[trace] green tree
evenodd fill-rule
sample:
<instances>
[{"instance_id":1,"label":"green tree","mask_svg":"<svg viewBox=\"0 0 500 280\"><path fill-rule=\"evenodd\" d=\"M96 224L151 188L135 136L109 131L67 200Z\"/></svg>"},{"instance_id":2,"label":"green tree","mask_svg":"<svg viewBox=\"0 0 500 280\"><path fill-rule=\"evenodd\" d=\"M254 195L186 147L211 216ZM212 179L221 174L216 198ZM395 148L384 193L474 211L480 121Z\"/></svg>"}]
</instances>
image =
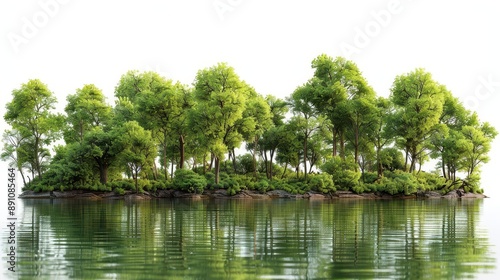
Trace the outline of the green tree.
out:
<instances>
[{"instance_id":1,"label":"green tree","mask_svg":"<svg viewBox=\"0 0 500 280\"><path fill-rule=\"evenodd\" d=\"M285 116L288 111L288 104L285 100L279 99L271 95L266 96L266 101L269 106L271 114L272 124L263 132L262 136L257 143L250 143L248 148L253 148L253 145L258 144L261 156L264 160L266 175L268 179L272 180L273 176L272 166L273 168L273 160L277 151L280 146L287 142L291 135L286 131L284 122Z\"/></svg>"},{"instance_id":2,"label":"green tree","mask_svg":"<svg viewBox=\"0 0 500 280\"><path fill-rule=\"evenodd\" d=\"M108 172L109 168L117 165L118 163L117 159L123 148L121 141L119 141L121 132L117 127L111 129L99 127L96 127L86 133L83 141L82 149L85 149L89 158L93 161L93 166L98 170L101 184L106 184L108 180Z\"/></svg>"},{"instance_id":3,"label":"green tree","mask_svg":"<svg viewBox=\"0 0 500 280\"><path fill-rule=\"evenodd\" d=\"M86 133L94 127L108 125L112 118L112 107L105 103L105 97L102 93L102 91L92 84L88 84L77 90L77 93L67 96L67 104L65 108L67 128L64 134L66 143L78 142L82 142Z\"/></svg>"},{"instance_id":4,"label":"green tree","mask_svg":"<svg viewBox=\"0 0 500 280\"><path fill-rule=\"evenodd\" d=\"M197 132L204 134L205 145L209 148L214 158L215 164L215 183L219 184L220 163L223 159L229 148L236 147L242 142L243 138L237 127L238 122L242 120L249 94L252 90L249 86L242 81L235 72L233 68L224 63L220 63L215 66L201 70L197 73L194 84L195 89L194 92L197 103L195 105L191 120L192 127L197 127Z\"/></svg>"},{"instance_id":5,"label":"green tree","mask_svg":"<svg viewBox=\"0 0 500 280\"><path fill-rule=\"evenodd\" d=\"M242 126L241 132L246 140L249 142L253 141L253 166L254 176L257 177L257 163L256 156L258 152L259 147L258 142L261 137L265 132L271 128L273 124L272 119L273 115L272 115L270 106L262 96L257 95L249 99L248 105L246 109L243 114L243 118L254 123Z\"/></svg>"},{"instance_id":6,"label":"green tree","mask_svg":"<svg viewBox=\"0 0 500 280\"><path fill-rule=\"evenodd\" d=\"M377 164L377 174L379 178L383 176L383 162L381 154L382 149L393 142L393 138L388 135L390 130L388 127L388 117L391 114L392 106L388 99L379 96L376 100L376 108L374 125L374 129L372 134L368 138L373 142L375 150L375 156Z\"/></svg>"},{"instance_id":7,"label":"green tree","mask_svg":"<svg viewBox=\"0 0 500 280\"><path fill-rule=\"evenodd\" d=\"M447 89L433 80L431 74L421 69L417 69L412 72L402 75L396 77L391 89L390 99L395 106L395 110L391 120L394 134L400 140L396 142L405 150L405 165L410 173L415 171L420 158L426 155L426 145L429 139L436 130L443 109L444 95ZM408 167L408 160L410 163Z\"/></svg>"},{"instance_id":8,"label":"green tree","mask_svg":"<svg viewBox=\"0 0 500 280\"><path fill-rule=\"evenodd\" d=\"M140 172L153 167L153 163L157 153L156 144L153 139L150 131L144 129L136 121L131 121L124 124L119 130L121 135L119 139L121 143L123 150L120 155L120 159L127 167L129 172L131 173L135 183L136 192L138 192L138 180Z\"/></svg>"},{"instance_id":9,"label":"green tree","mask_svg":"<svg viewBox=\"0 0 500 280\"><path fill-rule=\"evenodd\" d=\"M321 122L316 117L316 112L312 104L313 94L313 88L308 83L299 87L294 91L289 99L289 103L294 115L291 121L295 123L295 127L300 131L300 137L302 141L302 151L304 174L304 178L307 179L308 170L307 165L308 161L307 157L308 153L308 142L313 133L318 130Z\"/></svg>"},{"instance_id":10,"label":"green tree","mask_svg":"<svg viewBox=\"0 0 500 280\"><path fill-rule=\"evenodd\" d=\"M179 83L175 84L170 80L163 80L164 86L156 88L160 91L155 92L148 90L142 92L138 99L137 105L141 116L139 123L145 128L152 131L153 136L160 144L162 164L164 168L164 174L167 179L167 152L169 148L167 144L177 142L178 144L176 151L180 154L179 164L178 162L177 167L182 169L185 161L184 157L185 135L187 130L186 121L187 111L192 105L191 92ZM158 82L162 80L158 79Z\"/></svg>"},{"instance_id":11,"label":"green tree","mask_svg":"<svg viewBox=\"0 0 500 280\"><path fill-rule=\"evenodd\" d=\"M488 153L491 148L491 143L498 133L495 128L490 125L490 124L486 122L476 126L464 126L462 129L462 133L464 137L467 142L465 149L465 155L462 161L463 168L467 173L468 178L475 173L479 169L480 165L489 161Z\"/></svg>"},{"instance_id":12,"label":"green tree","mask_svg":"<svg viewBox=\"0 0 500 280\"><path fill-rule=\"evenodd\" d=\"M9 162L9 166L15 166L20 173L23 181L23 184L26 185L26 180L23 169L26 167L26 161L23 156L23 150L22 150L26 143L25 139L18 131L14 129L15 130L7 130L3 132L2 139L4 144L2 152L0 156L1 159Z\"/></svg>"},{"instance_id":13,"label":"green tree","mask_svg":"<svg viewBox=\"0 0 500 280\"><path fill-rule=\"evenodd\" d=\"M42 176L44 163L49 155L47 147L61 136L61 129L63 121L63 117L52 112L57 101L52 92L39 80L30 80L18 89L12 90L13 100L6 105L7 112L4 116L5 121L14 129L18 131L20 135L32 144L32 149L29 150L31 159L33 159L33 169L36 176Z\"/></svg>"},{"instance_id":14,"label":"green tree","mask_svg":"<svg viewBox=\"0 0 500 280\"><path fill-rule=\"evenodd\" d=\"M369 105L356 101L352 104L349 104L351 100L355 100L362 98L369 98L368 104L374 98L374 94L373 90L368 84L362 75L356 64L341 57L337 57L335 60L325 54L321 54L312 61L312 67L314 71L313 77L309 82L314 91L314 96L311 100L318 112L325 115L331 121L333 138L332 155L336 157L338 146L340 149L340 156L345 158L345 134L347 130L351 130L351 141L355 149L355 154L359 146L359 132L360 127L364 125L364 120L361 119L363 105Z\"/></svg>"}]
</instances>

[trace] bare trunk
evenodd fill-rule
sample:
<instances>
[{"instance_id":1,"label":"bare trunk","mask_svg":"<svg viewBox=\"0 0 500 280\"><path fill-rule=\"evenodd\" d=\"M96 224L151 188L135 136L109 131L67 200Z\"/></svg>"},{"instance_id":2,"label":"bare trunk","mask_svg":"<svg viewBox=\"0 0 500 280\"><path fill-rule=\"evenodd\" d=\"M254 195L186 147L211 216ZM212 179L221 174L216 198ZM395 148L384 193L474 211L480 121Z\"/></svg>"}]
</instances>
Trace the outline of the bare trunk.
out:
<instances>
[{"instance_id":1,"label":"bare trunk","mask_svg":"<svg viewBox=\"0 0 500 280\"><path fill-rule=\"evenodd\" d=\"M254 144L253 161L253 169L254 177L257 178L257 162L256 157L258 141L258 136L255 136L254 140Z\"/></svg>"},{"instance_id":2,"label":"bare trunk","mask_svg":"<svg viewBox=\"0 0 500 280\"><path fill-rule=\"evenodd\" d=\"M219 158L215 156L215 184L219 184L220 178L220 162Z\"/></svg>"},{"instance_id":3,"label":"bare trunk","mask_svg":"<svg viewBox=\"0 0 500 280\"><path fill-rule=\"evenodd\" d=\"M304 136L303 148L304 152L303 158L304 164L304 179L308 180L307 179L307 133L308 135L307 131Z\"/></svg>"},{"instance_id":4,"label":"bare trunk","mask_svg":"<svg viewBox=\"0 0 500 280\"><path fill-rule=\"evenodd\" d=\"M179 138L179 150L180 154L179 167L181 169L183 169L184 165L185 157L185 143L183 135L180 135Z\"/></svg>"},{"instance_id":5,"label":"bare trunk","mask_svg":"<svg viewBox=\"0 0 500 280\"><path fill-rule=\"evenodd\" d=\"M100 183L102 184L106 184L107 182L107 175L108 167L106 163L101 163L99 164L100 178Z\"/></svg>"},{"instance_id":6,"label":"bare trunk","mask_svg":"<svg viewBox=\"0 0 500 280\"><path fill-rule=\"evenodd\" d=\"M233 148L231 149L232 157L232 161L234 173L236 174L238 173L237 170L236 157L235 153L235 149Z\"/></svg>"},{"instance_id":7,"label":"bare trunk","mask_svg":"<svg viewBox=\"0 0 500 280\"><path fill-rule=\"evenodd\" d=\"M333 131L333 138L332 151L332 155L334 158L337 154L337 133L335 129Z\"/></svg>"},{"instance_id":8,"label":"bare trunk","mask_svg":"<svg viewBox=\"0 0 500 280\"><path fill-rule=\"evenodd\" d=\"M167 169L168 171L167 162L168 162L167 157L166 151L167 147L166 142L164 142L165 144L163 146L163 153L162 155L163 159L164 175L166 181L168 178L168 174ZM166 137L165 138L166 140Z\"/></svg>"}]
</instances>

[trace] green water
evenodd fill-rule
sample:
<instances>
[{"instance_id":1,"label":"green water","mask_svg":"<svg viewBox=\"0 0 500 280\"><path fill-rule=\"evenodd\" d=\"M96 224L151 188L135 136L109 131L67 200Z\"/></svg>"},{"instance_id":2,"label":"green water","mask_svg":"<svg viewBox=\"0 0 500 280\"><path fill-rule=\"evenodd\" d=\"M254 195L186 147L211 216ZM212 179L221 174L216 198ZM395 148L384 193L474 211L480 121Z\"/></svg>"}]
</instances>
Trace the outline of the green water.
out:
<instances>
[{"instance_id":1,"label":"green water","mask_svg":"<svg viewBox=\"0 0 500 280\"><path fill-rule=\"evenodd\" d=\"M487 227L481 222L484 200L415 200L381 201L350 200L334 201L282 200L256 201L226 200L158 200L131 202L121 201L49 200L20 200L22 212L18 219L17 252L18 259L16 277L21 279L287 279L454 279L494 277L497 272L496 259ZM12 272L4 271L4 276L11 277Z\"/></svg>"}]
</instances>

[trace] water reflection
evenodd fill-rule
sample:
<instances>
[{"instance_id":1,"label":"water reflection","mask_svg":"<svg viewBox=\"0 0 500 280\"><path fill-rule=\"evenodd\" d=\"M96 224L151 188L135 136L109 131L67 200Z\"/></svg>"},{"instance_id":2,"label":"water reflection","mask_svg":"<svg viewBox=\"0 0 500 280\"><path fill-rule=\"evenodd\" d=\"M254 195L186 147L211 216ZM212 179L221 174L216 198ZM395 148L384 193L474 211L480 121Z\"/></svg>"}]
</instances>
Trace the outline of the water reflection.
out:
<instances>
[{"instance_id":1,"label":"water reflection","mask_svg":"<svg viewBox=\"0 0 500 280\"><path fill-rule=\"evenodd\" d=\"M97 279L123 278L128 279L184 279L189 278L212 279L298 278L303 279L321 279L426 278L437 279L448 278L459 279L473 277L481 272L495 270L495 262L485 230L478 226L483 200L427 200L375 201L347 200L324 202L301 200L282 200L268 201L158 200L134 202L116 201L56 200L23 200L24 212L18 234L18 273L22 277Z\"/></svg>"}]
</instances>

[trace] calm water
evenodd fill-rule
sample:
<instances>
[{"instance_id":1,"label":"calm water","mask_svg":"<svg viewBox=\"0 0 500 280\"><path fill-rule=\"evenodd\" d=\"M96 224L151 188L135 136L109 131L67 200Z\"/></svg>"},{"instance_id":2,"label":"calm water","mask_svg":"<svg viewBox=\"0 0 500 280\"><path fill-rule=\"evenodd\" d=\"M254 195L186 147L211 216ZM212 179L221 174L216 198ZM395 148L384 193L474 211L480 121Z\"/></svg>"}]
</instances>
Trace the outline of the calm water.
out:
<instances>
[{"instance_id":1,"label":"calm water","mask_svg":"<svg viewBox=\"0 0 500 280\"><path fill-rule=\"evenodd\" d=\"M381 201L347 200L326 202L302 200L242 201L231 200L227 201L156 200L134 202L116 201L54 200L20 200L22 211L18 219L17 244L18 267L15 276L20 279L178 279L405 279L493 279L500 275L497 265L498 238L491 223L500 212L492 213L494 200L427 200ZM2 279L13 274L4 270ZM4 235L2 248L7 248ZM3 263L6 258L2 251Z\"/></svg>"}]
</instances>

